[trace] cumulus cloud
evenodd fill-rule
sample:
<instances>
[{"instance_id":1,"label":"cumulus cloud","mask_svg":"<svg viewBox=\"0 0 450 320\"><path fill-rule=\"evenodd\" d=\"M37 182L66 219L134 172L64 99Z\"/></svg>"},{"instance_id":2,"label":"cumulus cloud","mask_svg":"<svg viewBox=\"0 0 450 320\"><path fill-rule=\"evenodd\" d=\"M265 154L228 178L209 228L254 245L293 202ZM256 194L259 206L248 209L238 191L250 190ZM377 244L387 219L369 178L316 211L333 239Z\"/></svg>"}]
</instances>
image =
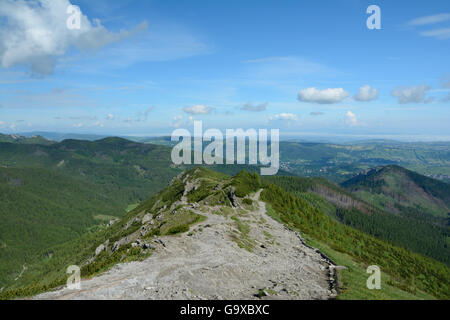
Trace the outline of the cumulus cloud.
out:
<instances>
[{"instance_id":1,"label":"cumulus cloud","mask_svg":"<svg viewBox=\"0 0 450 320\"><path fill-rule=\"evenodd\" d=\"M358 124L358 120L356 115L351 111L347 111L346 113L346 117L345 121L348 125L353 126L359 125Z\"/></svg>"},{"instance_id":2,"label":"cumulus cloud","mask_svg":"<svg viewBox=\"0 0 450 320\"><path fill-rule=\"evenodd\" d=\"M349 96L349 93L342 88L330 88L322 90L312 87L311 88L301 89L298 95L298 100L304 102L309 102L321 104L330 104L337 103L342 101Z\"/></svg>"},{"instance_id":3,"label":"cumulus cloud","mask_svg":"<svg viewBox=\"0 0 450 320\"><path fill-rule=\"evenodd\" d=\"M368 85L363 85L365 86L360 87L357 94L354 97L355 100L359 101L366 102L370 101L375 100L378 98L378 89L372 87Z\"/></svg>"},{"instance_id":4,"label":"cumulus cloud","mask_svg":"<svg viewBox=\"0 0 450 320\"><path fill-rule=\"evenodd\" d=\"M242 110L256 112L260 112L265 111L268 104L269 103L264 103L255 105L251 102L249 102L245 104L240 108Z\"/></svg>"},{"instance_id":5,"label":"cumulus cloud","mask_svg":"<svg viewBox=\"0 0 450 320\"><path fill-rule=\"evenodd\" d=\"M3 68L21 65L29 67L34 74L46 75L52 73L58 58L64 56L70 48L76 48L82 51L95 50L126 38L137 32L147 28L147 23L142 23L130 31L123 30L117 33L112 32L106 29L99 20L90 21L87 16L81 13L81 22L80 29L68 29L66 20L70 17L66 10L72 4L67 0L39 0L27 1L1 0L0 5L0 20L2 24L0 31L0 62Z\"/></svg>"},{"instance_id":6,"label":"cumulus cloud","mask_svg":"<svg viewBox=\"0 0 450 320\"><path fill-rule=\"evenodd\" d=\"M281 113L273 116L269 117L269 120L285 120L296 121L298 120L298 116L294 114L290 113Z\"/></svg>"},{"instance_id":7,"label":"cumulus cloud","mask_svg":"<svg viewBox=\"0 0 450 320\"><path fill-rule=\"evenodd\" d=\"M399 87L392 91L391 94L398 99L398 103L402 104L413 103L428 103L432 101L432 98L426 98L426 94L431 88L430 86L426 86L424 83L420 85L411 87Z\"/></svg>"},{"instance_id":8,"label":"cumulus cloud","mask_svg":"<svg viewBox=\"0 0 450 320\"><path fill-rule=\"evenodd\" d=\"M106 116L106 120L114 120L115 119L115 115L113 114L109 114Z\"/></svg>"},{"instance_id":9,"label":"cumulus cloud","mask_svg":"<svg viewBox=\"0 0 450 320\"><path fill-rule=\"evenodd\" d=\"M195 105L191 107L187 107L183 108L183 111L189 114L195 114L193 115L204 114L202 115L210 114L213 109L210 107L203 105Z\"/></svg>"}]
</instances>

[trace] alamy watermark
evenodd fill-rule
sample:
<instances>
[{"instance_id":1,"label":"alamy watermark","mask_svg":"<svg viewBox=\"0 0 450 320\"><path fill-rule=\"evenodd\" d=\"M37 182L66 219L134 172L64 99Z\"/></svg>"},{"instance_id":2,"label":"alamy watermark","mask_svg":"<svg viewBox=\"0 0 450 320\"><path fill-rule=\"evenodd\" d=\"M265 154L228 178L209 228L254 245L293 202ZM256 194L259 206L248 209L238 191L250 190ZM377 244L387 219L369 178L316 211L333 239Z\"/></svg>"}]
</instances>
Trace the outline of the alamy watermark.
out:
<instances>
[{"instance_id":1,"label":"alamy watermark","mask_svg":"<svg viewBox=\"0 0 450 320\"><path fill-rule=\"evenodd\" d=\"M249 129L245 131L242 129L226 129L225 138L221 131L217 129L208 129L203 134L203 125L202 121L194 121L194 132L193 136L187 129L177 129L172 133L171 140L179 142L172 150L171 158L173 163L177 165L186 164L195 164L199 165L204 164L210 165L217 164L243 164L267 166L260 169L260 175L275 175L279 169L279 129L270 129L270 157L268 154L268 129ZM203 142L210 142L204 149ZM247 155L247 140L248 142L248 158ZM225 141L225 156L224 153L224 139Z\"/></svg>"},{"instance_id":2,"label":"alamy watermark","mask_svg":"<svg viewBox=\"0 0 450 320\"><path fill-rule=\"evenodd\" d=\"M380 30L381 28L381 10L379 6L377 5L371 5L367 8L366 12L367 14L371 14L368 18L366 22L366 25L369 30L375 30L373 29Z\"/></svg>"},{"instance_id":3,"label":"alamy watermark","mask_svg":"<svg viewBox=\"0 0 450 320\"><path fill-rule=\"evenodd\" d=\"M75 5L69 5L66 10L66 12L69 16L66 21L66 25L69 30L80 30L81 28L81 8Z\"/></svg>"},{"instance_id":4,"label":"alamy watermark","mask_svg":"<svg viewBox=\"0 0 450 320\"><path fill-rule=\"evenodd\" d=\"M366 285L369 290L371 290L375 289L380 290L381 288L381 271L379 267L375 265L371 265L370 267L369 265L366 271L368 274L372 274L367 278Z\"/></svg>"},{"instance_id":5,"label":"alamy watermark","mask_svg":"<svg viewBox=\"0 0 450 320\"><path fill-rule=\"evenodd\" d=\"M66 284L68 289L71 290L81 290L81 276L80 267L76 265L72 265L67 268L66 273L70 275L67 280Z\"/></svg>"}]
</instances>

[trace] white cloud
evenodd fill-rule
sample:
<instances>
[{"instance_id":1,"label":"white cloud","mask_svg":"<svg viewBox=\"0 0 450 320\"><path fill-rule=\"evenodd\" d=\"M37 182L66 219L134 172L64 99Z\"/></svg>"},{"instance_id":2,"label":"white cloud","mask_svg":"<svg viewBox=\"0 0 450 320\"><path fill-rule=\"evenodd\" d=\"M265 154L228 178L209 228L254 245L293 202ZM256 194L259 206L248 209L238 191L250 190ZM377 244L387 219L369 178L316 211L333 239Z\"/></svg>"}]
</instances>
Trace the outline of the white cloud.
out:
<instances>
[{"instance_id":1,"label":"white cloud","mask_svg":"<svg viewBox=\"0 0 450 320\"><path fill-rule=\"evenodd\" d=\"M342 88L330 88L322 90L312 87L311 88L301 89L298 95L298 99L299 101L316 103L321 104L330 104L337 103L342 101L349 96L349 93Z\"/></svg>"},{"instance_id":2,"label":"white cloud","mask_svg":"<svg viewBox=\"0 0 450 320\"><path fill-rule=\"evenodd\" d=\"M108 114L106 118L106 120L114 120L115 119L115 115L111 114Z\"/></svg>"},{"instance_id":3,"label":"white cloud","mask_svg":"<svg viewBox=\"0 0 450 320\"><path fill-rule=\"evenodd\" d=\"M6 125L5 124L5 122L1 121L0 122L0 126Z\"/></svg>"},{"instance_id":4,"label":"white cloud","mask_svg":"<svg viewBox=\"0 0 450 320\"><path fill-rule=\"evenodd\" d=\"M322 112L311 112L310 115L313 116L320 116L325 114Z\"/></svg>"},{"instance_id":5,"label":"white cloud","mask_svg":"<svg viewBox=\"0 0 450 320\"><path fill-rule=\"evenodd\" d=\"M432 88L429 86L424 85L426 84L422 84L418 86L408 87L399 87L391 92L392 96L397 97L398 103L402 104L413 103L428 103L432 101L432 98L426 98L426 92Z\"/></svg>"},{"instance_id":6,"label":"white cloud","mask_svg":"<svg viewBox=\"0 0 450 320\"><path fill-rule=\"evenodd\" d=\"M412 26L417 26L433 24L450 20L450 13L441 13L439 14L421 17L412 20L407 23L407 25Z\"/></svg>"},{"instance_id":7,"label":"white cloud","mask_svg":"<svg viewBox=\"0 0 450 320\"><path fill-rule=\"evenodd\" d=\"M269 103L264 103L255 105L251 102L249 102L245 104L240 108L242 110L256 112L260 112L265 111L268 104Z\"/></svg>"},{"instance_id":8,"label":"white cloud","mask_svg":"<svg viewBox=\"0 0 450 320\"><path fill-rule=\"evenodd\" d=\"M57 59L65 55L68 50L73 47L83 51L99 49L112 43L117 42L147 28L147 24L143 23L129 31L123 30L117 33L109 31L96 19L93 25L85 14L81 14L81 29L68 29L66 23L69 16L66 11L71 3L67 0L44 0L24 1L2 0L0 4L0 19L3 23L0 33L0 62L3 68L7 68L17 65L24 65L30 68L34 74L52 74Z\"/></svg>"},{"instance_id":9,"label":"white cloud","mask_svg":"<svg viewBox=\"0 0 450 320\"><path fill-rule=\"evenodd\" d=\"M346 117L345 121L348 125L353 126L354 126L358 125L358 120L355 114L351 111L347 111L346 113Z\"/></svg>"},{"instance_id":10,"label":"white cloud","mask_svg":"<svg viewBox=\"0 0 450 320\"><path fill-rule=\"evenodd\" d=\"M187 114L192 114L196 115L201 114L207 115L205 114L210 114L212 110L212 108L204 105L195 105L191 107L187 107L183 108L184 112L189 113Z\"/></svg>"},{"instance_id":11,"label":"white cloud","mask_svg":"<svg viewBox=\"0 0 450 320\"><path fill-rule=\"evenodd\" d=\"M442 28L440 29L435 29L433 30L420 32L420 35L427 37L431 37L435 38L439 40L443 40L448 39L450 38L450 28Z\"/></svg>"},{"instance_id":12,"label":"white cloud","mask_svg":"<svg viewBox=\"0 0 450 320\"><path fill-rule=\"evenodd\" d=\"M80 123L72 125L76 128L80 128L84 126L84 124L83 123Z\"/></svg>"},{"instance_id":13,"label":"white cloud","mask_svg":"<svg viewBox=\"0 0 450 320\"><path fill-rule=\"evenodd\" d=\"M298 120L298 116L294 114L290 113L281 113L270 117L269 120L285 120L296 121Z\"/></svg>"},{"instance_id":14,"label":"white cloud","mask_svg":"<svg viewBox=\"0 0 450 320\"><path fill-rule=\"evenodd\" d=\"M370 101L374 100L378 98L378 89L372 87L368 85L367 85L360 87L357 94L354 97L355 100L360 101Z\"/></svg>"}]
</instances>

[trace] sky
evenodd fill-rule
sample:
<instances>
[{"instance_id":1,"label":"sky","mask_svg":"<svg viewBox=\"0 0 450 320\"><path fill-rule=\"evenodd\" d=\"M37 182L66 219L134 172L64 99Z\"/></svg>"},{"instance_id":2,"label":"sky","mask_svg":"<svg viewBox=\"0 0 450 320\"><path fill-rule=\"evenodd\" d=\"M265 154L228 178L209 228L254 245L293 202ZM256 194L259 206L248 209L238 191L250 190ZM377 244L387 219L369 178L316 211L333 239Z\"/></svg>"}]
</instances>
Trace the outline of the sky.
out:
<instances>
[{"instance_id":1,"label":"sky","mask_svg":"<svg viewBox=\"0 0 450 320\"><path fill-rule=\"evenodd\" d=\"M158 1L122 0L0 0L0 132L9 133L41 131L119 135L170 135L177 127L192 130L193 120L202 120L204 128L232 129L267 128L280 129L281 136L298 137L343 136L420 140L450 140L450 2L446 0L411 1L341 0L318 1L216 0L162 0ZM368 29L366 20L373 14L366 11L371 4L380 8L381 29ZM67 21L72 15L66 11L69 5L76 5L81 9L80 29L68 28Z\"/></svg>"}]
</instances>

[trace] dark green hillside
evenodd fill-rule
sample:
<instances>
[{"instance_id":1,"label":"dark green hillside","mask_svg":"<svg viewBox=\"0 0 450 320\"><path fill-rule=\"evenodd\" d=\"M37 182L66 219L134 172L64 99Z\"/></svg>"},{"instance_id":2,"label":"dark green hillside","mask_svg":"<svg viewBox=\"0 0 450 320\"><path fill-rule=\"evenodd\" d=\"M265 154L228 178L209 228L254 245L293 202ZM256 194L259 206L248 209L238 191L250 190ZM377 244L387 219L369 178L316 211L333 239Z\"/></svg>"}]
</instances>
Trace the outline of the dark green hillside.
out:
<instances>
[{"instance_id":1,"label":"dark green hillside","mask_svg":"<svg viewBox=\"0 0 450 320\"><path fill-rule=\"evenodd\" d=\"M7 143L0 143L0 165L11 167L37 167L49 169L88 182L97 184L101 187L120 196L123 201L130 203L135 203L143 200L162 188L175 175L182 170L171 166L170 159L170 149L163 146L141 144L118 138L108 138L97 141L65 140L60 143L47 146L39 145L27 145Z\"/></svg>"},{"instance_id":2,"label":"dark green hillside","mask_svg":"<svg viewBox=\"0 0 450 320\"><path fill-rule=\"evenodd\" d=\"M341 224L328 216L321 210L309 204L306 200L284 191L281 187L265 183L262 198L272 206L271 216L292 228L301 231L304 235L327 247L330 255L336 259L341 259L342 255L348 255L359 264L365 266L375 264L396 280L390 282L391 285L397 286L409 292L415 292L418 288L439 298L450 299L449 293L450 273L448 267L429 258L424 257L375 238L348 226ZM346 274L347 281L351 282L355 268L349 268L350 274ZM344 284L344 290L359 290ZM358 298L358 296L349 295L353 298Z\"/></svg>"},{"instance_id":3,"label":"dark green hillside","mask_svg":"<svg viewBox=\"0 0 450 320\"><path fill-rule=\"evenodd\" d=\"M0 237L0 287L12 277L16 277L21 270L23 264L32 262L36 253L55 245L77 238L106 219L110 220L112 216L119 216L123 215L125 207L124 203L112 193L105 192L92 184L41 168L0 168Z\"/></svg>"},{"instance_id":4,"label":"dark green hillside","mask_svg":"<svg viewBox=\"0 0 450 320\"><path fill-rule=\"evenodd\" d=\"M56 144L48 145L9 143L0 143L0 173L1 194L0 213L2 220L0 227L0 285L20 273L23 264L32 261L37 253L46 248L57 245L80 236L95 226L109 221L109 217L123 215L128 205L142 201L165 186L181 169L170 167L170 149L160 146L140 144L117 138L109 138L95 142L68 140Z\"/></svg>"},{"instance_id":5,"label":"dark green hillside","mask_svg":"<svg viewBox=\"0 0 450 320\"><path fill-rule=\"evenodd\" d=\"M426 177L398 166L388 166L370 170L366 173L358 175L342 184L347 190L377 207L382 208L392 213L407 214L419 213L436 217L447 218L450 211L450 185L434 179Z\"/></svg>"},{"instance_id":6,"label":"dark green hillside","mask_svg":"<svg viewBox=\"0 0 450 320\"><path fill-rule=\"evenodd\" d=\"M450 265L450 250L448 246L448 240L450 236L450 229L443 224L441 219L430 217L426 219L419 219L415 216L409 215L394 215L380 207L374 207L370 203L360 199L357 194L353 194L321 178L281 177L263 177L263 181L275 184L282 187L284 191L290 192L309 203L313 207L318 208L334 219L344 224L379 238L446 263Z\"/></svg>"}]
</instances>

